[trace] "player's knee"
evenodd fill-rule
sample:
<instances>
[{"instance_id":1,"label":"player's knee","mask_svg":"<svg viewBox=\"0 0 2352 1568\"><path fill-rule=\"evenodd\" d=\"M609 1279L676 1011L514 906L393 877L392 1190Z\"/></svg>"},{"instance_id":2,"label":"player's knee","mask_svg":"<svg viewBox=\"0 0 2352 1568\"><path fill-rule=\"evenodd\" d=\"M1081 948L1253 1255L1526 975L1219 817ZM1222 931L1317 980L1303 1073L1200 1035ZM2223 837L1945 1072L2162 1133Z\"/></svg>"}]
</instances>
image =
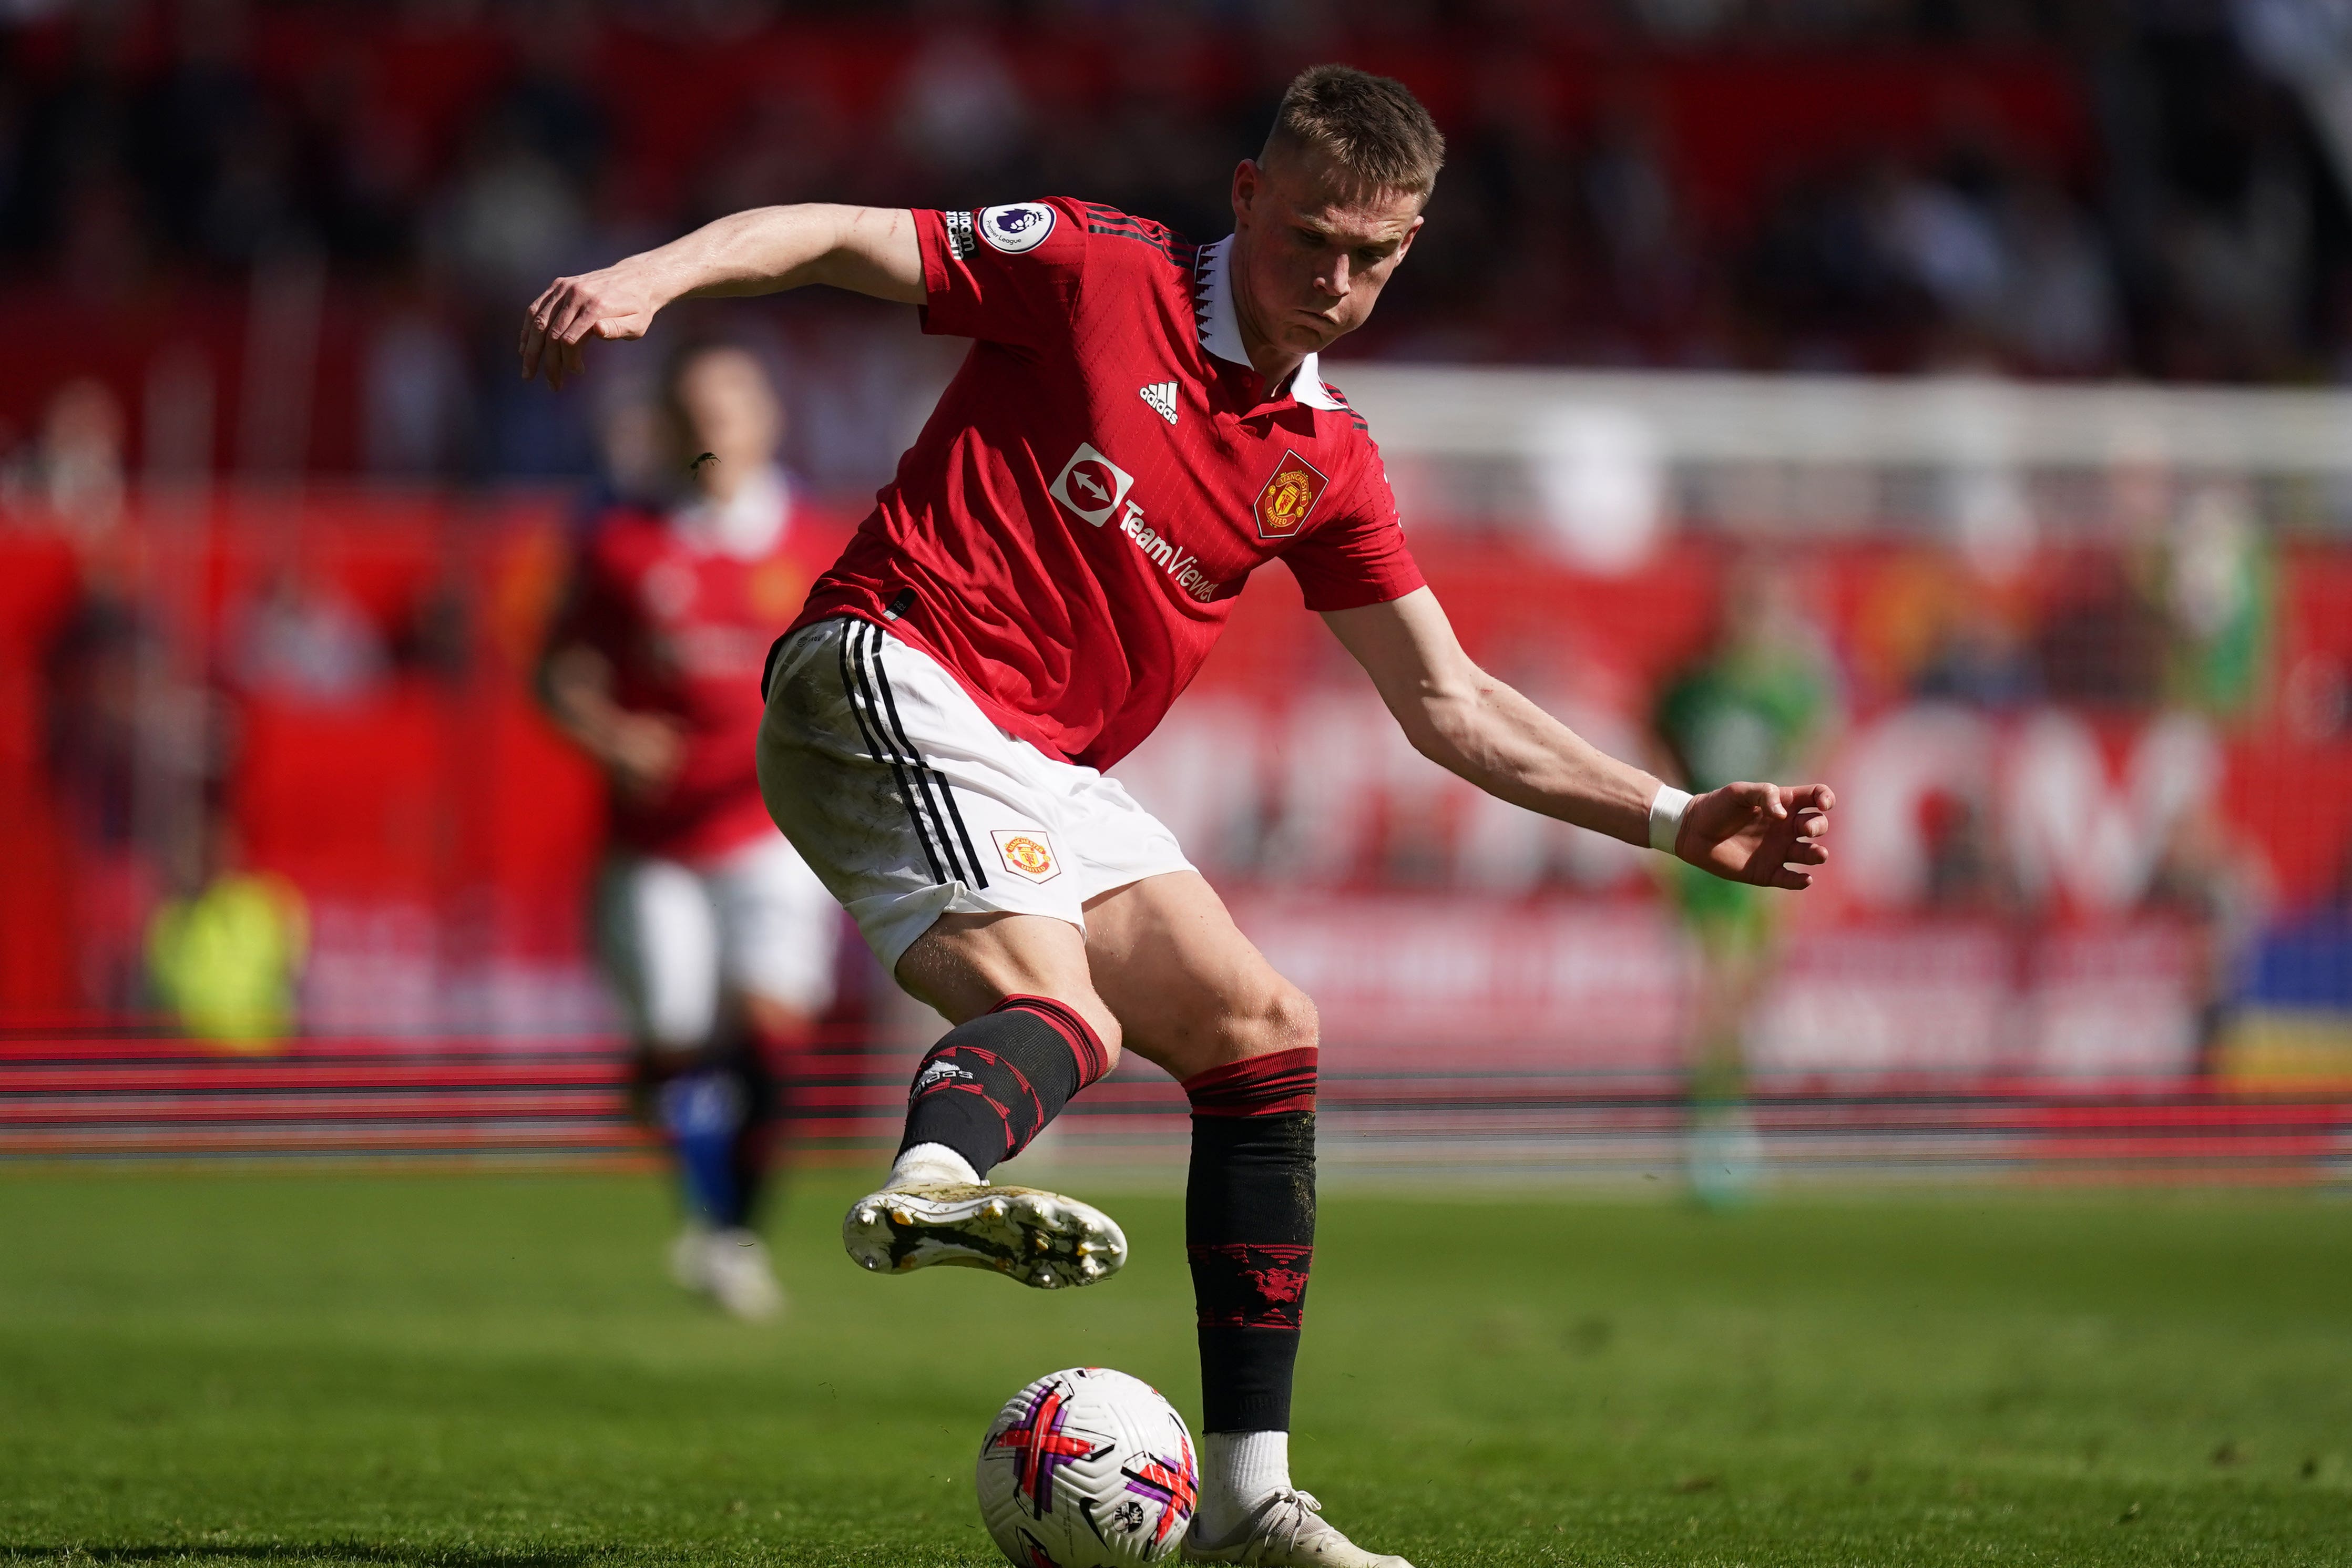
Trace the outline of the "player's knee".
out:
<instances>
[{"instance_id":1,"label":"player's knee","mask_svg":"<svg viewBox=\"0 0 2352 1568\"><path fill-rule=\"evenodd\" d=\"M1120 1025L1107 1007L1096 998L1095 1009L1085 1014L1089 1024L1093 1027L1103 1051L1105 1063L1102 1075L1106 1076L1116 1069L1123 1053L1123 1043Z\"/></svg>"},{"instance_id":2,"label":"player's knee","mask_svg":"<svg viewBox=\"0 0 2352 1568\"><path fill-rule=\"evenodd\" d=\"M1233 1043L1232 1059L1238 1060L1286 1051L1318 1047L1319 1040L1319 1018L1313 1001L1302 991L1286 981L1280 982L1244 1009L1237 1009L1224 1031Z\"/></svg>"}]
</instances>

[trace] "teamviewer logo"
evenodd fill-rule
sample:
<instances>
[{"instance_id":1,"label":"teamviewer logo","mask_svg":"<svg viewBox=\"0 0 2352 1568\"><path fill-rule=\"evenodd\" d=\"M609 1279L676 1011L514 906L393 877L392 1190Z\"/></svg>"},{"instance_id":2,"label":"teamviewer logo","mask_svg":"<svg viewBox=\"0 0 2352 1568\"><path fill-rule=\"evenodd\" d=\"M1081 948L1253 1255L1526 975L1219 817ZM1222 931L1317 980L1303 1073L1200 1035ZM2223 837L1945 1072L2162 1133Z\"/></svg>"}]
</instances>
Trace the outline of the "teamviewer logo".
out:
<instances>
[{"instance_id":1,"label":"teamviewer logo","mask_svg":"<svg viewBox=\"0 0 2352 1568\"><path fill-rule=\"evenodd\" d=\"M1090 444L1081 443L1048 489L1055 499L1090 525L1100 527L1113 515L1133 484L1132 476L1111 463Z\"/></svg>"}]
</instances>

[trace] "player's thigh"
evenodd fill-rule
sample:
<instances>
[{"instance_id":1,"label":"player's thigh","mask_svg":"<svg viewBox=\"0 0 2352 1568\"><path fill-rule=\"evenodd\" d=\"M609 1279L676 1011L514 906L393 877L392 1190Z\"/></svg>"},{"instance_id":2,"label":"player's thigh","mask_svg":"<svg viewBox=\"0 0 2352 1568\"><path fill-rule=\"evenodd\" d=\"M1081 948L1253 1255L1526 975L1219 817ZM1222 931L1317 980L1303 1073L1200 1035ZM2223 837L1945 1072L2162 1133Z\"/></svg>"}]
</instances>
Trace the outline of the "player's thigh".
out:
<instances>
[{"instance_id":1,"label":"player's thigh","mask_svg":"<svg viewBox=\"0 0 2352 1568\"><path fill-rule=\"evenodd\" d=\"M823 1014L834 999L842 913L836 901L786 840L770 834L727 855L705 871L705 881L721 928L722 973L729 988L755 1006L805 1021Z\"/></svg>"},{"instance_id":2,"label":"player's thigh","mask_svg":"<svg viewBox=\"0 0 2352 1568\"><path fill-rule=\"evenodd\" d=\"M720 989L720 940L718 916L700 876L683 863L656 857L626 855L609 861L600 879L597 923L603 956L638 1039L660 1051L687 1051L701 1048L716 1028Z\"/></svg>"},{"instance_id":3,"label":"player's thigh","mask_svg":"<svg viewBox=\"0 0 2352 1568\"><path fill-rule=\"evenodd\" d=\"M1128 1047L1181 1080L1218 1066L1272 1051L1318 1044L1316 1011L1306 995L1281 976L1239 929L1216 893L1197 872L1188 870L1151 876L1102 894L1087 904L1087 948L1094 986L1120 1022Z\"/></svg>"},{"instance_id":4,"label":"player's thigh","mask_svg":"<svg viewBox=\"0 0 2352 1568\"><path fill-rule=\"evenodd\" d=\"M1043 758L997 728L947 672L921 653L866 622L841 621L803 628L775 654L758 753L761 785L771 816L858 925L880 964L896 975L908 948L946 916L1030 915L1082 925L1080 882L1062 872L1054 791L1039 773Z\"/></svg>"}]
</instances>

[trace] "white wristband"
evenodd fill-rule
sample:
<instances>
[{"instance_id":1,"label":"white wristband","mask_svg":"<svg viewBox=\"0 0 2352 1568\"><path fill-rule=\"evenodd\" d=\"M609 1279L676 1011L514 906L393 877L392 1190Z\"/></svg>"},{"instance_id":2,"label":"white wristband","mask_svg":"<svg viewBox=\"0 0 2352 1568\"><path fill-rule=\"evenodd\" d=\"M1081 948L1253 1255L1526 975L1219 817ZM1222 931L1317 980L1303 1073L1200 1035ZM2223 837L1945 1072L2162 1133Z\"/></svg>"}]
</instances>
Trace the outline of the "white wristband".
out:
<instances>
[{"instance_id":1,"label":"white wristband","mask_svg":"<svg viewBox=\"0 0 2352 1568\"><path fill-rule=\"evenodd\" d=\"M1654 849L1670 855L1675 853L1682 821L1694 798L1692 794L1669 785L1661 784L1649 807L1649 842Z\"/></svg>"}]
</instances>

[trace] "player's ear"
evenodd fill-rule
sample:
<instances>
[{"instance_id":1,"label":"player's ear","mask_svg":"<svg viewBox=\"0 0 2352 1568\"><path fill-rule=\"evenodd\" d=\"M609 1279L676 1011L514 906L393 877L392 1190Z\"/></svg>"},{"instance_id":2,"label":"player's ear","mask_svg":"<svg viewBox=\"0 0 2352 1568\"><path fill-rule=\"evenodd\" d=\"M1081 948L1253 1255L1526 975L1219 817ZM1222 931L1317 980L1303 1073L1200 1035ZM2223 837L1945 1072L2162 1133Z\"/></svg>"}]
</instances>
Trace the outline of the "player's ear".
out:
<instances>
[{"instance_id":1,"label":"player's ear","mask_svg":"<svg viewBox=\"0 0 2352 1568\"><path fill-rule=\"evenodd\" d=\"M1242 225L1251 214L1262 180L1262 172L1255 160L1244 158L1237 164L1232 179L1231 199L1237 227Z\"/></svg>"}]
</instances>

